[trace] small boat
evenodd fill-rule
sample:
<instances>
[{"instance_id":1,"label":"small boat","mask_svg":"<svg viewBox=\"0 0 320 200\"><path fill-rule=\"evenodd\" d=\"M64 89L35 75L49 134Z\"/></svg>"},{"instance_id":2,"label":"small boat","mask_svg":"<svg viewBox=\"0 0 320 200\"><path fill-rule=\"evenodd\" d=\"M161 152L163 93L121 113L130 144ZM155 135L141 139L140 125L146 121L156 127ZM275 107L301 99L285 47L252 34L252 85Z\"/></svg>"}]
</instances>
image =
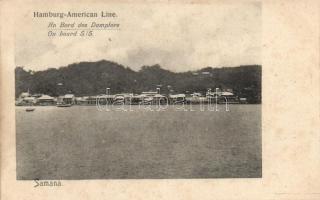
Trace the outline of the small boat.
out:
<instances>
[{"instance_id":1,"label":"small boat","mask_svg":"<svg viewBox=\"0 0 320 200\"><path fill-rule=\"evenodd\" d=\"M26 112L33 112L35 109L36 108L26 108Z\"/></svg>"},{"instance_id":2,"label":"small boat","mask_svg":"<svg viewBox=\"0 0 320 200\"><path fill-rule=\"evenodd\" d=\"M57 104L57 107L71 107L73 105L71 104Z\"/></svg>"}]
</instances>

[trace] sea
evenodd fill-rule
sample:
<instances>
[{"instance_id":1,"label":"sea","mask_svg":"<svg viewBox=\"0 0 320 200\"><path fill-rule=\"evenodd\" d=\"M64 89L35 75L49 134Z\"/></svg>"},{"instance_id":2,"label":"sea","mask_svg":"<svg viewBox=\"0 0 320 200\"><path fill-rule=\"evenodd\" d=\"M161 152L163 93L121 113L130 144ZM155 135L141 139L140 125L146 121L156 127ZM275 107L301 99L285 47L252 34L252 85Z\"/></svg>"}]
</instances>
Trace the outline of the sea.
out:
<instances>
[{"instance_id":1,"label":"sea","mask_svg":"<svg viewBox=\"0 0 320 200\"><path fill-rule=\"evenodd\" d=\"M218 105L218 111L194 105L192 109L180 109L170 105L166 109L146 108L135 106L127 106L114 109L100 109L95 106L76 106L66 107L44 106L35 106L34 112L26 112L26 107L16 106L16 148L17 180L71 180L94 179L168 179L221 178L262 178L262 168L261 105L242 104L230 105L226 111L225 105Z\"/></svg>"}]
</instances>

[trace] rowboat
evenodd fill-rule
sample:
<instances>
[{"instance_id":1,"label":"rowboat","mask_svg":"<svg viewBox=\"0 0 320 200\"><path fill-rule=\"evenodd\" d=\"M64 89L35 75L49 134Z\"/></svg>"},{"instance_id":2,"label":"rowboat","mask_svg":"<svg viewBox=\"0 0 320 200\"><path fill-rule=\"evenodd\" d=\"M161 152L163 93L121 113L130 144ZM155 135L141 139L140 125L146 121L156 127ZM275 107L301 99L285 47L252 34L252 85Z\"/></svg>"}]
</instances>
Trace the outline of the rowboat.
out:
<instances>
[{"instance_id":1,"label":"rowboat","mask_svg":"<svg viewBox=\"0 0 320 200\"><path fill-rule=\"evenodd\" d=\"M73 105L71 104L57 104L57 107L71 107Z\"/></svg>"},{"instance_id":2,"label":"rowboat","mask_svg":"<svg viewBox=\"0 0 320 200\"><path fill-rule=\"evenodd\" d=\"M36 108L26 108L26 112L33 112L35 109Z\"/></svg>"}]
</instances>

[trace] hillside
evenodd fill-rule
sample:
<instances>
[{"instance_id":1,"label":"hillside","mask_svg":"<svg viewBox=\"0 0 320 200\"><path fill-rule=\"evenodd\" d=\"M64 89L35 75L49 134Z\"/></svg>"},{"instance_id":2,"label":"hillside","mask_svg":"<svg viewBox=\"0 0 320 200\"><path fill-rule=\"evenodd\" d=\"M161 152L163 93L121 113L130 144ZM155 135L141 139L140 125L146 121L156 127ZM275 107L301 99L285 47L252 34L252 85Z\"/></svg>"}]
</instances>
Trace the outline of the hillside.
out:
<instances>
[{"instance_id":1,"label":"hillside","mask_svg":"<svg viewBox=\"0 0 320 200\"><path fill-rule=\"evenodd\" d=\"M147 66L143 66L140 71L135 71L114 62L104 60L95 62L83 62L69 65L65 67L61 67L57 69L51 68L44 71L27 71L22 67L16 67L15 72L16 97L29 89L31 93L41 93L56 96L67 93L73 93L77 96L94 95L105 93L107 87L111 88L111 93L119 93L123 92L140 93L143 91L155 90L157 87L161 87L161 93L169 93L169 89L173 93L186 93L199 92L204 93L209 88L230 88L238 95L242 97L247 97L251 103L260 103L261 99L261 66L257 65L253 65L234 67L213 68L208 67L195 71L176 73L163 69L160 65Z\"/></svg>"}]
</instances>

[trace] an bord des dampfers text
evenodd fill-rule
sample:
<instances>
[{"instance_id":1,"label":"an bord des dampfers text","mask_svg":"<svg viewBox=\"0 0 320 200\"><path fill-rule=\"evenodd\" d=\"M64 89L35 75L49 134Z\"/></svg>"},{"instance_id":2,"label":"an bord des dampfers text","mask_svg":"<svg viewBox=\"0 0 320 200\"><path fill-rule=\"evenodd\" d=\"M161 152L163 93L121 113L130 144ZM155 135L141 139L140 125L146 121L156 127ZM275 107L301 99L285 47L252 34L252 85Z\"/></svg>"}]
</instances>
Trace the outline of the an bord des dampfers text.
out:
<instances>
[{"instance_id":1,"label":"an bord des dampfers text","mask_svg":"<svg viewBox=\"0 0 320 200\"><path fill-rule=\"evenodd\" d=\"M107 31L115 31L120 30L120 24L117 20L118 18L118 14L114 12L105 11L97 12L73 12L70 11L66 12L33 12L33 17L39 19L44 19L48 20L47 27L47 33L48 37L93 37L96 32ZM80 20L85 19L87 20Z\"/></svg>"}]
</instances>

